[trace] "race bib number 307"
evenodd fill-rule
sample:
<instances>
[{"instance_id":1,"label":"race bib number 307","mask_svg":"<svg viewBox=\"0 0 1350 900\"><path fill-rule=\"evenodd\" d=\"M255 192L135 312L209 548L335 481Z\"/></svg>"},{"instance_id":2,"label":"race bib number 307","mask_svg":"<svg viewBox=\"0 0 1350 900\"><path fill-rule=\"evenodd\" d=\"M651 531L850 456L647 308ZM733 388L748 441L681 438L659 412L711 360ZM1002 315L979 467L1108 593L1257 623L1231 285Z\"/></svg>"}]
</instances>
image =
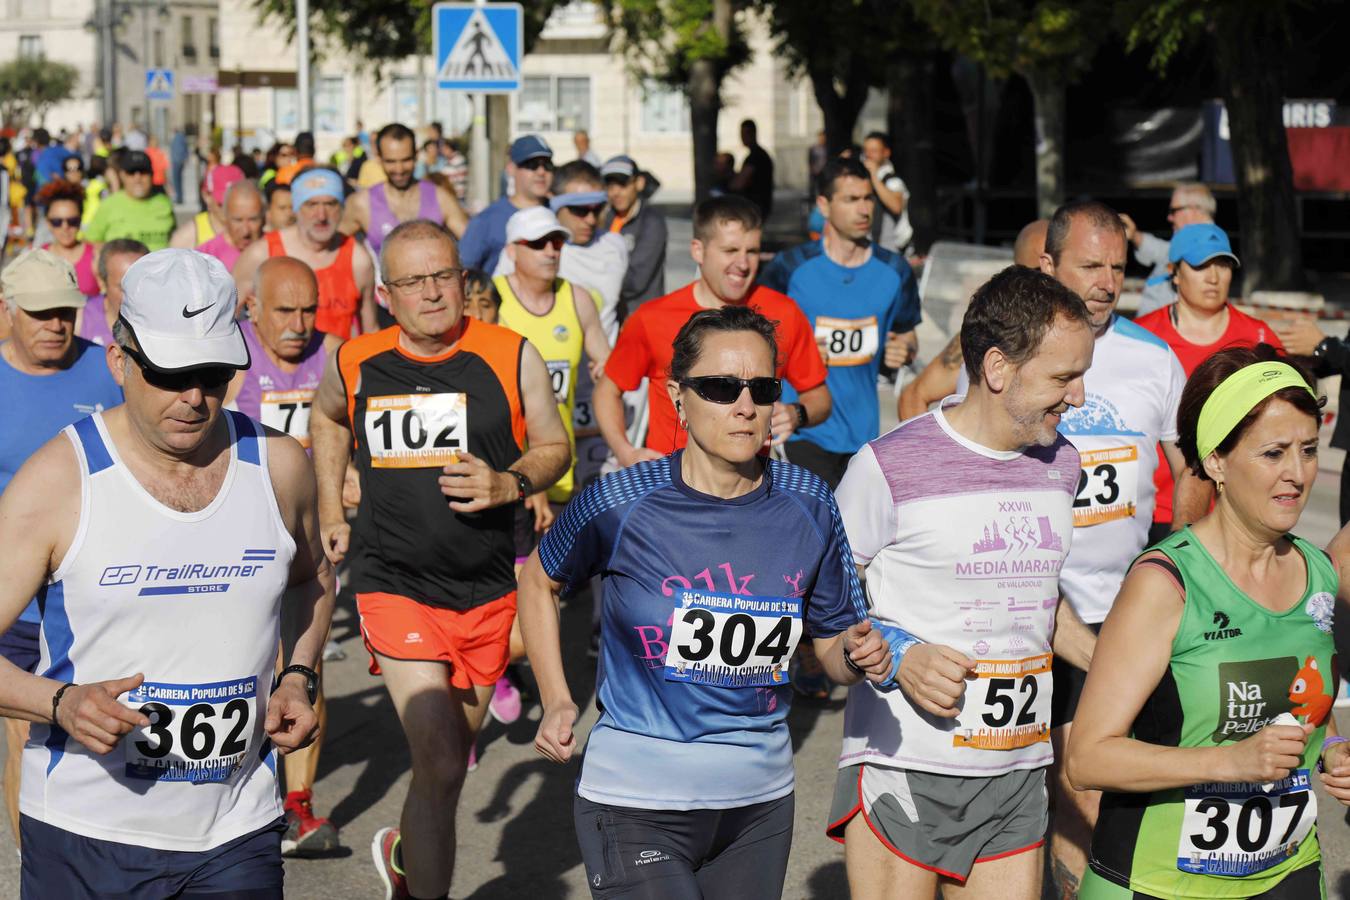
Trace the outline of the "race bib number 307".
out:
<instances>
[{"instance_id":1,"label":"race bib number 307","mask_svg":"<svg viewBox=\"0 0 1350 900\"><path fill-rule=\"evenodd\" d=\"M665 678L671 681L727 687L760 687L786 685L788 664L802 634L802 598L741 595L685 590L679 593L679 605L675 608L665 664Z\"/></svg>"},{"instance_id":2,"label":"race bib number 307","mask_svg":"<svg viewBox=\"0 0 1350 900\"><path fill-rule=\"evenodd\" d=\"M1185 810L1179 839L1177 868L1188 873L1242 877L1264 871L1294 855L1315 824L1317 816L1317 796L1311 791L1308 769L1298 769L1267 791L1261 785L1245 783L1196 785L1184 790Z\"/></svg>"},{"instance_id":3,"label":"race bib number 307","mask_svg":"<svg viewBox=\"0 0 1350 900\"><path fill-rule=\"evenodd\" d=\"M857 319L848 319L818 316L815 323L815 337L829 366L838 367L864 365L873 361L879 346L879 331L876 317Z\"/></svg>"},{"instance_id":4,"label":"race bib number 307","mask_svg":"<svg viewBox=\"0 0 1350 900\"><path fill-rule=\"evenodd\" d=\"M126 700L150 719L150 726L133 730L122 739L126 777L141 780L205 783L229 781L243 766L257 719L256 677L204 684L179 684L147 682L128 694Z\"/></svg>"},{"instance_id":5,"label":"race bib number 307","mask_svg":"<svg viewBox=\"0 0 1350 900\"><path fill-rule=\"evenodd\" d=\"M1009 660L976 660L975 680L967 685L965 703L957 727L953 733L953 746L990 750L1007 750L1018 749L1049 740L1051 695L1051 669L1052 655L1048 653L1023 659Z\"/></svg>"},{"instance_id":6,"label":"race bib number 307","mask_svg":"<svg viewBox=\"0 0 1350 900\"><path fill-rule=\"evenodd\" d=\"M1138 498L1139 464L1137 446L1128 446L1081 450L1081 469L1073 506L1074 527L1086 527L1134 517Z\"/></svg>"},{"instance_id":7,"label":"race bib number 307","mask_svg":"<svg viewBox=\"0 0 1350 900\"><path fill-rule=\"evenodd\" d=\"M372 466L376 468L416 468L441 467L458 461L460 452L467 449L467 422L466 395L461 393L375 396L368 399L364 418L364 430Z\"/></svg>"}]
</instances>

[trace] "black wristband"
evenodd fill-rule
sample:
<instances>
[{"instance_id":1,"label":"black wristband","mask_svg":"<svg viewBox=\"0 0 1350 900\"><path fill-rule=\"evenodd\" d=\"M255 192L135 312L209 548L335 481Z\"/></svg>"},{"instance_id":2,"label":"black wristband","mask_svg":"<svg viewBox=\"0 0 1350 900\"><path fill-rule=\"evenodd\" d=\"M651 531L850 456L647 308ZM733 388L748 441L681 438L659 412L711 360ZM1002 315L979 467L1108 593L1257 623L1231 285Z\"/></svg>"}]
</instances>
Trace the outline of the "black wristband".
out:
<instances>
[{"instance_id":1,"label":"black wristband","mask_svg":"<svg viewBox=\"0 0 1350 900\"><path fill-rule=\"evenodd\" d=\"M52 699L52 709L51 720L53 725L57 725L57 710L60 702L64 694L67 690L75 685L75 683L66 683L56 690Z\"/></svg>"},{"instance_id":2,"label":"black wristband","mask_svg":"<svg viewBox=\"0 0 1350 900\"><path fill-rule=\"evenodd\" d=\"M306 680L306 692L311 705L316 702L319 686L318 673L310 667L298 664L288 665L278 676L274 685L274 690L288 674L297 673L304 675Z\"/></svg>"},{"instance_id":3,"label":"black wristband","mask_svg":"<svg viewBox=\"0 0 1350 900\"><path fill-rule=\"evenodd\" d=\"M807 411L805 407L802 403L794 403L797 408L797 429L805 428L809 426L809 421Z\"/></svg>"},{"instance_id":4,"label":"black wristband","mask_svg":"<svg viewBox=\"0 0 1350 900\"><path fill-rule=\"evenodd\" d=\"M518 488L518 493L517 502L522 502L535 493L532 481L523 473L516 470L509 469L505 471L516 479Z\"/></svg>"},{"instance_id":5,"label":"black wristband","mask_svg":"<svg viewBox=\"0 0 1350 900\"><path fill-rule=\"evenodd\" d=\"M859 676L865 678L866 674L850 657L847 651L843 651L843 657L846 667Z\"/></svg>"}]
</instances>

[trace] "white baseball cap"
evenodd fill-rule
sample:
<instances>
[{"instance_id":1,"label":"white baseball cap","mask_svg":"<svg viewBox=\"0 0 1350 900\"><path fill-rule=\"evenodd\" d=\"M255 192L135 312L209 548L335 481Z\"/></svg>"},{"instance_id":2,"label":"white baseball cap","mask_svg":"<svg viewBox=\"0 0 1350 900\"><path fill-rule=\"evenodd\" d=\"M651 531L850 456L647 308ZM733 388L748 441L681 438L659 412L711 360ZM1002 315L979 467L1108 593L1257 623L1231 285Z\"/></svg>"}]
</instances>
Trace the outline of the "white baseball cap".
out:
<instances>
[{"instance_id":1,"label":"white baseball cap","mask_svg":"<svg viewBox=\"0 0 1350 900\"><path fill-rule=\"evenodd\" d=\"M508 221L506 227L506 242L510 244L520 241L532 241L553 234L562 234L569 242L572 238L572 232L560 223L555 213L546 206L531 206L515 212Z\"/></svg>"},{"instance_id":2,"label":"white baseball cap","mask_svg":"<svg viewBox=\"0 0 1350 900\"><path fill-rule=\"evenodd\" d=\"M173 372L217 366L230 366L241 370L250 366L250 355L242 333L234 318L237 294L233 279L220 260L191 249L164 249L150 253L130 265L122 280L124 298L119 317L131 332L143 357L154 370Z\"/></svg>"}]
</instances>

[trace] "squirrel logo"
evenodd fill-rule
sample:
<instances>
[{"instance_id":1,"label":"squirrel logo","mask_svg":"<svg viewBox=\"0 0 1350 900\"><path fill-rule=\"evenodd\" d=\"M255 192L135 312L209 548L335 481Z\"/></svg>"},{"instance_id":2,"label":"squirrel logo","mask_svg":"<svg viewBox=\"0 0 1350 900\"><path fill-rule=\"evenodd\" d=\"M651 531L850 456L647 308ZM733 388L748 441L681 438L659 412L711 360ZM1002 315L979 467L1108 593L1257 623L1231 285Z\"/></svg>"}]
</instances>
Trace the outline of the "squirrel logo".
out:
<instances>
[{"instance_id":1,"label":"squirrel logo","mask_svg":"<svg viewBox=\"0 0 1350 900\"><path fill-rule=\"evenodd\" d=\"M1327 717L1333 705L1333 698L1325 692L1323 679L1314 656L1308 656L1302 668L1298 671L1289 691L1289 698L1296 704L1290 713L1296 717L1306 716L1309 724L1320 726Z\"/></svg>"}]
</instances>

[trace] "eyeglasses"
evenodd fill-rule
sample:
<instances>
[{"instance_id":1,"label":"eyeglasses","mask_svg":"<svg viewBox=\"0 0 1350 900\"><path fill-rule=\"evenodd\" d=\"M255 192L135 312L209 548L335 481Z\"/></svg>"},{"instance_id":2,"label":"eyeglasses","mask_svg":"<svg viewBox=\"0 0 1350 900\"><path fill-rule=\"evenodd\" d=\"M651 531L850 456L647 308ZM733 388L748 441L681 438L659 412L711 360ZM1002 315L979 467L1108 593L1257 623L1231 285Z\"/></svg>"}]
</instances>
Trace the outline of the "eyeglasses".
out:
<instances>
[{"instance_id":1,"label":"eyeglasses","mask_svg":"<svg viewBox=\"0 0 1350 900\"><path fill-rule=\"evenodd\" d=\"M153 368L143 354L136 350L123 346L122 351L138 365L145 381L153 387L158 389L176 393L183 393L198 384L204 390L216 390L228 384L237 372L235 368L228 366L211 366L179 372L166 372Z\"/></svg>"},{"instance_id":2,"label":"eyeglasses","mask_svg":"<svg viewBox=\"0 0 1350 900\"><path fill-rule=\"evenodd\" d=\"M595 205L572 206L565 206L566 210L579 218L585 218L592 215L599 217L605 208L605 204L593 204Z\"/></svg>"},{"instance_id":3,"label":"eyeglasses","mask_svg":"<svg viewBox=\"0 0 1350 900\"><path fill-rule=\"evenodd\" d=\"M536 251L541 251L550 246L557 250L561 250L566 241L562 236L554 234L531 240L519 240L515 242L518 246L524 246Z\"/></svg>"},{"instance_id":4,"label":"eyeglasses","mask_svg":"<svg viewBox=\"0 0 1350 900\"><path fill-rule=\"evenodd\" d=\"M1179 212L1188 209L1195 209L1200 208L1194 204L1183 204L1185 205L1171 206L1168 210L1169 215L1174 215Z\"/></svg>"},{"instance_id":5,"label":"eyeglasses","mask_svg":"<svg viewBox=\"0 0 1350 900\"><path fill-rule=\"evenodd\" d=\"M539 157L539 158L530 159L518 164L517 167L531 171L541 169L550 172L554 171L555 167L551 159Z\"/></svg>"},{"instance_id":6,"label":"eyeglasses","mask_svg":"<svg viewBox=\"0 0 1350 900\"><path fill-rule=\"evenodd\" d=\"M765 377L744 379L723 375L714 375L682 379L679 383L683 386L691 388L701 398L712 403L728 405L737 401L744 389L749 388L751 401L756 405L771 405L781 397L782 391L781 379Z\"/></svg>"},{"instance_id":7,"label":"eyeglasses","mask_svg":"<svg viewBox=\"0 0 1350 900\"><path fill-rule=\"evenodd\" d=\"M421 292L427 279L433 279L437 288L446 289L462 283L464 268L448 268L425 275L410 276L392 281L385 281L386 286L403 295L413 295Z\"/></svg>"},{"instance_id":8,"label":"eyeglasses","mask_svg":"<svg viewBox=\"0 0 1350 900\"><path fill-rule=\"evenodd\" d=\"M47 221L52 228L67 227L78 228L82 223L82 216L75 216L73 217L49 217Z\"/></svg>"}]
</instances>

